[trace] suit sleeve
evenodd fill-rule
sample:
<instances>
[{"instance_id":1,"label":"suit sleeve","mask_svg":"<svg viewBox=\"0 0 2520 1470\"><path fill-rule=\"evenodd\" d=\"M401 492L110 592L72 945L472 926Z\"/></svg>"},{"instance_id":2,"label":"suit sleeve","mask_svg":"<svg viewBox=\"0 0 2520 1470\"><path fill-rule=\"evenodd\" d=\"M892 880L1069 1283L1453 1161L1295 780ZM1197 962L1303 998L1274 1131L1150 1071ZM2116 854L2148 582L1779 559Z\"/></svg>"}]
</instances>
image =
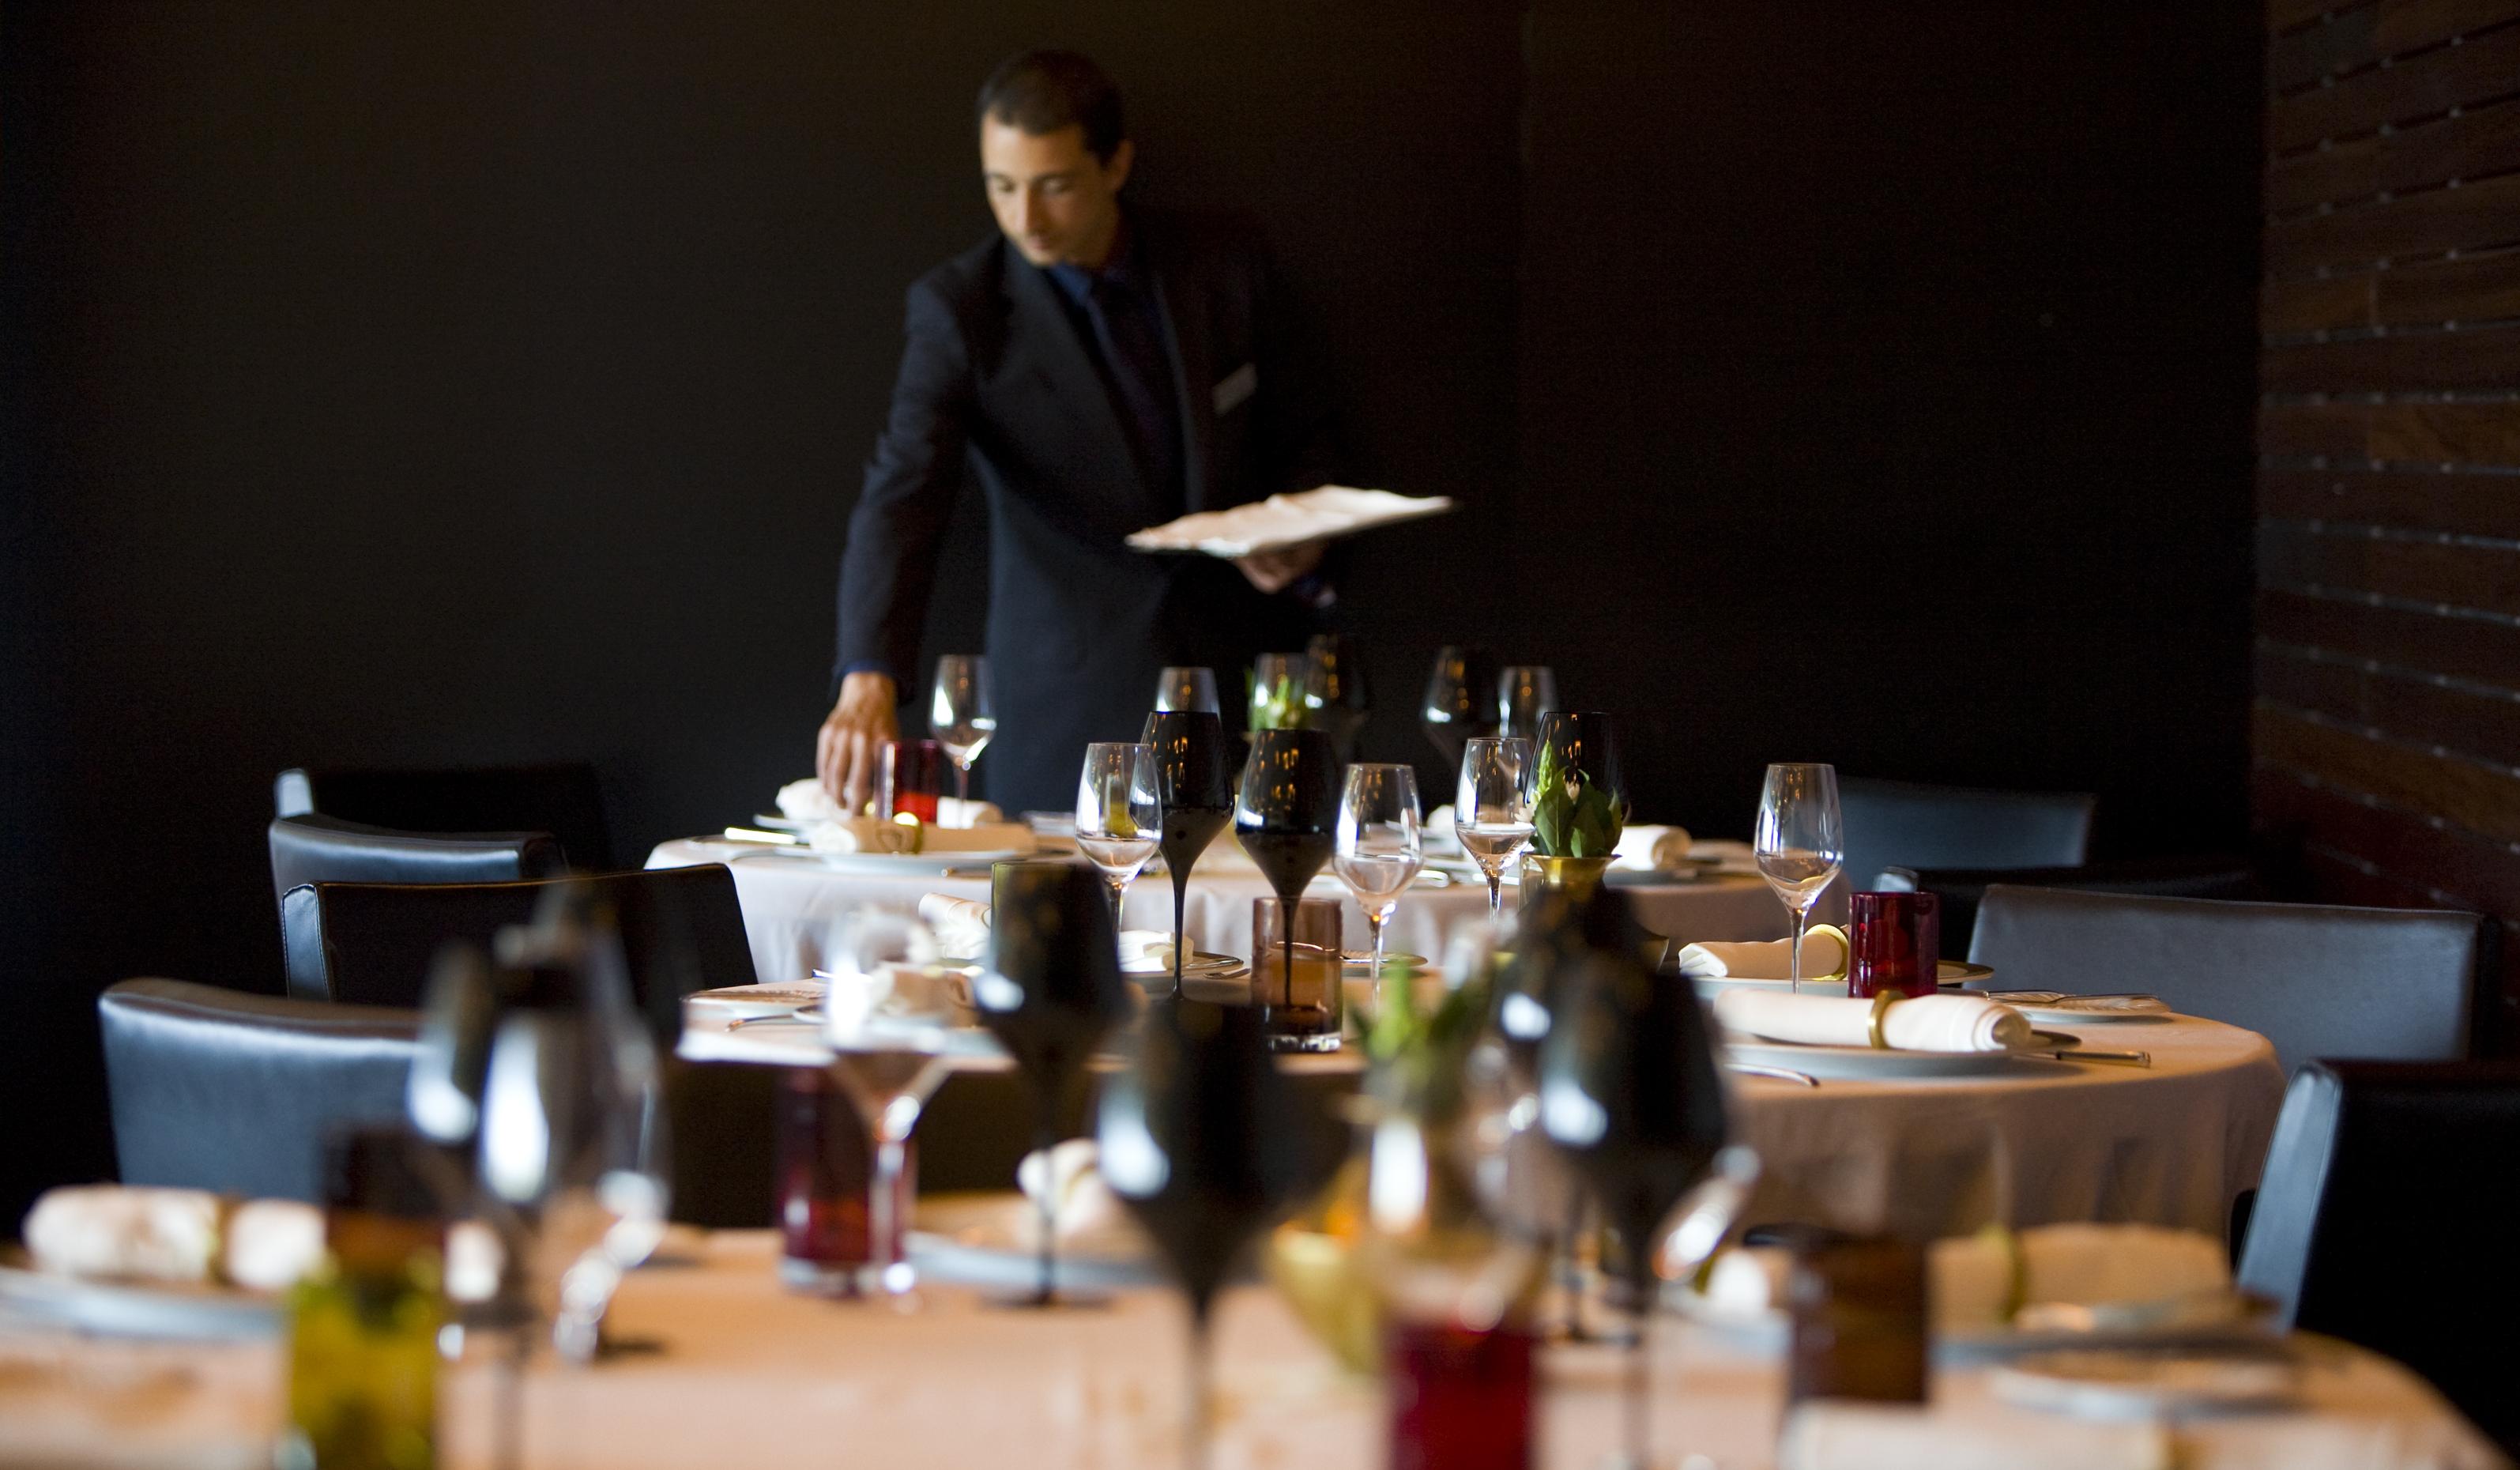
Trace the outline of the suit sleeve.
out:
<instances>
[{"instance_id":1,"label":"suit sleeve","mask_svg":"<svg viewBox=\"0 0 2520 1470\"><path fill-rule=\"evenodd\" d=\"M1255 407L1260 414L1263 492L1296 491L1340 480L1345 459L1337 437L1318 339L1278 270L1266 242L1255 235L1251 251L1254 354L1260 387Z\"/></svg>"},{"instance_id":2,"label":"suit sleeve","mask_svg":"<svg viewBox=\"0 0 2520 1470\"><path fill-rule=\"evenodd\" d=\"M881 666L901 679L916 663L923 616L935 575L938 550L960 488L973 398L968 355L954 314L938 291L924 282L910 289L906 310L906 345L886 423L868 465L861 494L851 515L841 564L838 593L838 637L834 678L854 667Z\"/></svg>"}]
</instances>

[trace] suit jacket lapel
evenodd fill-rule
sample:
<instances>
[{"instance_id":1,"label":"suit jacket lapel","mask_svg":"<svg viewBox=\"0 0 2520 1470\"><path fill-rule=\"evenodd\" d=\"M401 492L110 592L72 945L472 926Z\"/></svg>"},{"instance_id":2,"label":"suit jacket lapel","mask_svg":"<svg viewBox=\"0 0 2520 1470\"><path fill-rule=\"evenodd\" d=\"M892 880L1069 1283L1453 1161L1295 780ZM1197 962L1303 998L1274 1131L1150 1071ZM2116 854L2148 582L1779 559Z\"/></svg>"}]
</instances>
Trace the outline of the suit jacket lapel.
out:
<instances>
[{"instance_id":1,"label":"suit jacket lapel","mask_svg":"<svg viewBox=\"0 0 2520 1470\"><path fill-rule=\"evenodd\" d=\"M1092 440L1081 457L1094 464L1117 467L1109 474L1093 476L1091 487L1106 494L1119 490L1142 504L1151 500L1102 377L1077 336L1049 277L1010 246L1005 252L1005 281L1020 341L1028 345L1033 370L1045 381L1070 421Z\"/></svg>"},{"instance_id":2,"label":"suit jacket lapel","mask_svg":"<svg viewBox=\"0 0 2520 1470\"><path fill-rule=\"evenodd\" d=\"M1205 509L1212 480L1214 410L1206 292L1191 264L1175 257L1151 232L1145 239L1148 257L1153 263L1175 372L1182 430L1185 508L1191 512Z\"/></svg>"}]
</instances>

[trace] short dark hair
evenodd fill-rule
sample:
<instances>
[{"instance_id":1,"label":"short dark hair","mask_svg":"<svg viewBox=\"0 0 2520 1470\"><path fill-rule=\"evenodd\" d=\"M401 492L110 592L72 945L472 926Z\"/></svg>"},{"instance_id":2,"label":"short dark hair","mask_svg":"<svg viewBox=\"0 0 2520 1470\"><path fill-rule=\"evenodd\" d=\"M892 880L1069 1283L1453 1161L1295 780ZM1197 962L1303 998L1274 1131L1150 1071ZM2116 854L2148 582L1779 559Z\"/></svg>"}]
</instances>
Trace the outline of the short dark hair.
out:
<instances>
[{"instance_id":1,"label":"short dark hair","mask_svg":"<svg viewBox=\"0 0 2520 1470\"><path fill-rule=\"evenodd\" d=\"M995 69L979 90L976 121L984 122L993 117L1038 137L1081 125L1087 149L1106 163L1125 136L1121 98L1115 84L1092 60L1074 52L1036 49L1012 56Z\"/></svg>"}]
</instances>

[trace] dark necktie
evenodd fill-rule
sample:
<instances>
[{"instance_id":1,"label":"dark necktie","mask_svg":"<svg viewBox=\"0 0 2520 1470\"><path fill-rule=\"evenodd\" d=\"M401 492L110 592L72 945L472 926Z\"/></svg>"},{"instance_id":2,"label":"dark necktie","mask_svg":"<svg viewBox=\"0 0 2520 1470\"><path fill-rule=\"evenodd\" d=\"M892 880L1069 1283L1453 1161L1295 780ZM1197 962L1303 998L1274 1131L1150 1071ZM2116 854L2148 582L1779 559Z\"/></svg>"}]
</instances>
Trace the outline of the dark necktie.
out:
<instances>
[{"instance_id":1,"label":"dark necktie","mask_svg":"<svg viewBox=\"0 0 2520 1470\"><path fill-rule=\"evenodd\" d=\"M1085 303L1123 425L1150 489L1166 504L1177 504L1184 494L1178 413L1164 350L1150 301L1131 286L1098 276Z\"/></svg>"}]
</instances>

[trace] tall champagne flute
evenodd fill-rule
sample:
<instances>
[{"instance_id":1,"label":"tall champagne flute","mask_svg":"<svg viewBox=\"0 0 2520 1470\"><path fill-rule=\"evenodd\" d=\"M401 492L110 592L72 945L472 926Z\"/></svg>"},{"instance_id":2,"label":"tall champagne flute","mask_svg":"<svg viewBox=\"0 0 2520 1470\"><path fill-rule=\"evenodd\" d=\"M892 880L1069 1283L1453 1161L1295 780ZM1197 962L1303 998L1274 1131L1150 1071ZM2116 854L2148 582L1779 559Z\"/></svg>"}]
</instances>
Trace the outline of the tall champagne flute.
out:
<instances>
[{"instance_id":1,"label":"tall champagne flute","mask_svg":"<svg viewBox=\"0 0 2520 1470\"><path fill-rule=\"evenodd\" d=\"M1774 763L1768 766L1756 822L1754 849L1758 868L1792 916L1790 989L1798 994L1804 940L1812 908L1843 865L1844 834L1833 765L1822 763Z\"/></svg>"},{"instance_id":2,"label":"tall champagne flute","mask_svg":"<svg viewBox=\"0 0 2520 1470\"><path fill-rule=\"evenodd\" d=\"M1500 734L1537 739L1541 714L1560 709L1553 670L1546 666L1508 666L1498 677L1497 691Z\"/></svg>"},{"instance_id":3,"label":"tall champagne flute","mask_svg":"<svg viewBox=\"0 0 2520 1470\"><path fill-rule=\"evenodd\" d=\"M1305 888L1333 854L1339 796L1329 736L1316 729L1271 730L1255 730L1235 811L1236 837L1270 884L1279 901L1283 949L1284 1004L1292 1006L1294 908Z\"/></svg>"},{"instance_id":4,"label":"tall champagne flute","mask_svg":"<svg viewBox=\"0 0 2520 1470\"><path fill-rule=\"evenodd\" d=\"M1166 666L1159 672L1157 692L1153 708L1158 712L1204 712L1222 714L1213 669L1205 666Z\"/></svg>"},{"instance_id":5,"label":"tall champagne flute","mask_svg":"<svg viewBox=\"0 0 2520 1470\"><path fill-rule=\"evenodd\" d=\"M1501 887L1504 871L1529 844L1533 835L1533 748L1530 740L1516 735L1470 738L1464 745L1462 764L1455 801L1456 835L1489 881L1492 919L1501 916Z\"/></svg>"},{"instance_id":6,"label":"tall champagne flute","mask_svg":"<svg viewBox=\"0 0 2520 1470\"><path fill-rule=\"evenodd\" d=\"M1128 886L1157 850L1162 829L1155 758L1149 746L1136 743L1092 743L1087 749L1077 790L1075 811L1077 846L1102 873L1110 890L1114 929L1120 928L1122 905Z\"/></svg>"},{"instance_id":7,"label":"tall champagne flute","mask_svg":"<svg viewBox=\"0 0 2520 1470\"><path fill-rule=\"evenodd\" d=\"M946 655L939 657L929 714L929 732L944 748L957 772L957 801L964 804L963 824L968 826L968 770L993 737L997 725L989 693L987 660L981 656Z\"/></svg>"},{"instance_id":8,"label":"tall champagne flute","mask_svg":"<svg viewBox=\"0 0 2520 1470\"><path fill-rule=\"evenodd\" d=\"M1142 740L1154 754L1161 830L1158 849L1166 862L1174 893L1173 952L1173 995L1180 995L1186 946L1185 918L1187 890L1193 865L1231 819L1235 797L1234 772L1229 764L1221 716L1213 711L1158 711L1148 715Z\"/></svg>"},{"instance_id":9,"label":"tall champagne flute","mask_svg":"<svg viewBox=\"0 0 2520 1470\"><path fill-rule=\"evenodd\" d=\"M1385 949L1385 928L1401 894L1410 886L1422 864L1422 844L1415 771L1409 765L1362 763L1348 767L1337 822L1332 867L1353 893L1368 921L1372 936L1372 978L1379 1007Z\"/></svg>"}]
</instances>

